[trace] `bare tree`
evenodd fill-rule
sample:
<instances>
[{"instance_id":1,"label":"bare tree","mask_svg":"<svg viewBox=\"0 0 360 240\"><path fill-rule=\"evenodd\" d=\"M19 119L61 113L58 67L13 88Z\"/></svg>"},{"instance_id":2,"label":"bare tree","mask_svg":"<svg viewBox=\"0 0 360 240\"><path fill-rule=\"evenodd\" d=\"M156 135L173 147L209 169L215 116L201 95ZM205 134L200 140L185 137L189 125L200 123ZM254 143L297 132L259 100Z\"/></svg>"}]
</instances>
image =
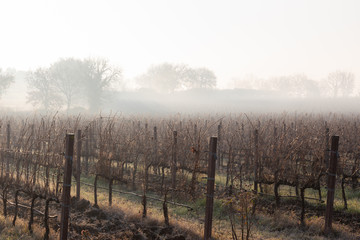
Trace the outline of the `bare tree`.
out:
<instances>
[{"instance_id":1,"label":"bare tree","mask_svg":"<svg viewBox=\"0 0 360 240\"><path fill-rule=\"evenodd\" d=\"M29 73L27 77L28 86L29 92L28 90L27 103L31 103L35 106L40 106L44 107L45 111L47 111L53 108L60 107L63 100L56 90L54 84L54 82L48 69L39 68L35 71Z\"/></svg>"},{"instance_id":2,"label":"bare tree","mask_svg":"<svg viewBox=\"0 0 360 240\"><path fill-rule=\"evenodd\" d=\"M167 63L162 64L150 67L146 73L140 76L136 79L138 84L142 87L147 88L153 89L158 91L167 93L172 92L180 86L179 81L179 68L182 68L182 66L178 66Z\"/></svg>"},{"instance_id":3,"label":"bare tree","mask_svg":"<svg viewBox=\"0 0 360 240\"><path fill-rule=\"evenodd\" d=\"M73 103L75 97L79 94L81 83L85 76L85 66L83 61L77 59L71 58L61 59L53 64L50 68L51 77L52 77L54 85L59 92L63 97L67 107L68 111Z\"/></svg>"},{"instance_id":4,"label":"bare tree","mask_svg":"<svg viewBox=\"0 0 360 240\"><path fill-rule=\"evenodd\" d=\"M156 90L160 92L170 93L176 90L182 89L201 88L214 88L216 85L216 77L214 73L210 70L206 68L195 68L195 69L183 64L177 64L177 65L166 63L150 67L146 73L137 78L137 83L143 87L152 89Z\"/></svg>"},{"instance_id":5,"label":"bare tree","mask_svg":"<svg viewBox=\"0 0 360 240\"><path fill-rule=\"evenodd\" d=\"M194 69L187 67L186 67L182 69L183 71L181 75L181 85L185 87L186 89L195 88L212 88L216 87L216 77L214 73L210 70L206 68L198 68Z\"/></svg>"},{"instance_id":6,"label":"bare tree","mask_svg":"<svg viewBox=\"0 0 360 240\"><path fill-rule=\"evenodd\" d=\"M121 70L117 68L111 66L107 60L103 59L88 59L84 61L86 68L86 75L83 80L84 86L83 91L84 89L84 94L87 100L90 111L98 111L105 96L105 90L109 89L112 83L120 82L122 78Z\"/></svg>"},{"instance_id":7,"label":"bare tree","mask_svg":"<svg viewBox=\"0 0 360 240\"><path fill-rule=\"evenodd\" d=\"M276 77L268 79L262 79L252 75L248 75L243 79L234 79L234 83L235 87L252 89L263 90L268 90L279 91L284 94L289 96L302 97L308 97L317 96L320 94L319 83L316 81L309 78L303 74L294 74L292 75L288 75Z\"/></svg>"},{"instance_id":8,"label":"bare tree","mask_svg":"<svg viewBox=\"0 0 360 240\"><path fill-rule=\"evenodd\" d=\"M317 96L319 93L319 87L317 82L308 78L306 75L302 74L296 74L292 75L284 76L274 78L269 80L265 85L264 83L265 89L267 89L278 90L290 96L302 97Z\"/></svg>"},{"instance_id":9,"label":"bare tree","mask_svg":"<svg viewBox=\"0 0 360 240\"><path fill-rule=\"evenodd\" d=\"M354 74L350 72L340 71L338 69L338 71L330 73L327 79L326 80L326 84L330 92L333 97L340 97L338 96L346 97L350 95L353 92L355 84L355 76Z\"/></svg>"},{"instance_id":10,"label":"bare tree","mask_svg":"<svg viewBox=\"0 0 360 240\"><path fill-rule=\"evenodd\" d=\"M3 73L1 67L0 70L0 97L10 85L10 84L14 82L14 76L12 74L8 73L7 72Z\"/></svg>"}]
</instances>

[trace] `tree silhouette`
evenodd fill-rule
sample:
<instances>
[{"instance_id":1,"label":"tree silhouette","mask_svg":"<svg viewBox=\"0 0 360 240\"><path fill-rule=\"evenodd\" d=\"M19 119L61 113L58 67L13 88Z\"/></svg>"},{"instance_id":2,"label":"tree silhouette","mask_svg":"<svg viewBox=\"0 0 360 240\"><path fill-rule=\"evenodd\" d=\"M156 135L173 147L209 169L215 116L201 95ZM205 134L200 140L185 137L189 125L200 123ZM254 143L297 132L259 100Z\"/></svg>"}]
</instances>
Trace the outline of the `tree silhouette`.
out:
<instances>
[{"instance_id":1,"label":"tree silhouette","mask_svg":"<svg viewBox=\"0 0 360 240\"><path fill-rule=\"evenodd\" d=\"M156 90L160 92L166 92L164 93L172 92L177 89L181 85L179 80L180 76L180 69L184 66L178 66L167 63L164 63L159 65L151 66L146 73L137 78L137 82L140 86L144 88L148 88Z\"/></svg>"},{"instance_id":2,"label":"tree silhouette","mask_svg":"<svg viewBox=\"0 0 360 240\"><path fill-rule=\"evenodd\" d=\"M329 89L333 97L337 97L341 96L346 97L350 95L353 91L355 86L355 76L354 74L350 72L340 71L338 69L338 71L330 73L326 81L327 86Z\"/></svg>"},{"instance_id":3,"label":"tree silhouette","mask_svg":"<svg viewBox=\"0 0 360 240\"><path fill-rule=\"evenodd\" d=\"M182 83L187 89L194 88L212 88L216 87L216 77L214 73L210 70L206 68L198 68L194 69L190 68L185 68L183 74L184 75L181 79Z\"/></svg>"},{"instance_id":4,"label":"tree silhouette","mask_svg":"<svg viewBox=\"0 0 360 240\"><path fill-rule=\"evenodd\" d=\"M93 111L98 111L105 96L105 90L109 88L112 83L119 82L122 78L121 72L118 68L111 67L108 61L104 59L86 59L84 62L86 70L85 71L85 76L83 79L83 88L84 94L88 102L89 110Z\"/></svg>"},{"instance_id":5,"label":"tree silhouette","mask_svg":"<svg viewBox=\"0 0 360 240\"><path fill-rule=\"evenodd\" d=\"M150 67L146 73L137 78L137 82L141 87L148 88L156 90L160 92L170 93L176 90L184 90L194 88L212 88L216 86L216 77L214 73L208 69L204 68L191 68L186 65L182 64L175 65L167 63L161 64Z\"/></svg>"},{"instance_id":6,"label":"tree silhouette","mask_svg":"<svg viewBox=\"0 0 360 240\"><path fill-rule=\"evenodd\" d=\"M51 66L49 70L52 78L54 86L59 93L60 93L64 100L68 111L69 110L75 98L80 96L80 91L81 85L86 75L86 67L83 61L77 59L71 58L61 59L53 64Z\"/></svg>"},{"instance_id":7,"label":"tree silhouette","mask_svg":"<svg viewBox=\"0 0 360 240\"><path fill-rule=\"evenodd\" d=\"M12 83L14 82L14 76L12 74L8 73L3 73L1 67L0 69L0 97L11 84Z\"/></svg>"},{"instance_id":8,"label":"tree silhouette","mask_svg":"<svg viewBox=\"0 0 360 240\"><path fill-rule=\"evenodd\" d=\"M35 106L40 106L44 107L45 111L48 111L56 107L60 107L63 101L59 93L56 89L53 79L48 69L39 68L35 71L29 73L27 77L28 86L29 92L28 90L27 102L32 104Z\"/></svg>"},{"instance_id":9,"label":"tree silhouette","mask_svg":"<svg viewBox=\"0 0 360 240\"><path fill-rule=\"evenodd\" d=\"M305 97L318 96L320 91L319 88L318 84L316 81L309 79L306 75L302 74L293 74L295 75L283 76L271 79L272 80L268 81L267 88L268 89L278 90L290 96Z\"/></svg>"}]
</instances>

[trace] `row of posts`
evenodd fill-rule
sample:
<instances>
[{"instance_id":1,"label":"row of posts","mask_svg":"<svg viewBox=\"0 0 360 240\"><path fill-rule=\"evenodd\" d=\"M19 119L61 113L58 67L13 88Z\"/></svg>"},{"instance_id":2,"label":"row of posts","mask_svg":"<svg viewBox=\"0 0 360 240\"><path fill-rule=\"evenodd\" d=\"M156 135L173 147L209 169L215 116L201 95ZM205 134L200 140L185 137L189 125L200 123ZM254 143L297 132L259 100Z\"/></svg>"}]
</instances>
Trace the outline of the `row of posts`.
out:
<instances>
[{"instance_id":1,"label":"row of posts","mask_svg":"<svg viewBox=\"0 0 360 240\"><path fill-rule=\"evenodd\" d=\"M67 239L67 231L69 211L70 201L70 195L71 181L74 146L74 134L66 134L65 172L63 184L62 218L61 216L61 239ZM211 153L209 157L208 172L206 203L205 226L204 239L211 239L211 234L212 214L214 190L215 170L216 151L217 141L217 137L212 137L210 140L210 146L209 153ZM328 174L328 185L327 204L325 218L325 232L331 232L334 195L336 175L339 136L332 136L331 141L331 145L330 164ZM178 132L174 131L174 147L171 167L172 171L172 188L176 188L176 169L177 161L176 157L177 133ZM77 153L76 177L77 181L76 194L76 198L80 200L80 173L81 155ZM77 135L77 152L80 153L82 144L81 141L81 130L78 130ZM257 189L257 173L258 165L257 161L258 157L255 157L255 162L254 171L255 177L255 192ZM10 124L7 124L7 150L10 150ZM255 129L255 155L258 155L258 133ZM6 167L6 177L9 177L10 168L9 165L10 158L7 156ZM86 141L86 151L88 151L88 141ZM220 129L221 125L219 125L218 132L220 135ZM329 130L327 129L326 133L328 136ZM156 135L156 128L154 128L154 132ZM89 157L87 153L85 157ZM325 160L325 164L329 161Z\"/></svg>"},{"instance_id":2,"label":"row of posts","mask_svg":"<svg viewBox=\"0 0 360 240\"><path fill-rule=\"evenodd\" d=\"M60 240L67 239L68 223L70 200L70 195L74 145L74 134L67 134L66 137L65 166L63 186L62 208L61 221L61 231ZM204 239L211 239L211 231L213 206L214 188L215 176L217 137L211 137L210 141L209 158L208 169L207 188L206 203L205 222ZM330 232L331 230L334 195L338 149L339 136L332 136L330 165L328 175L328 191L326 212L325 219L325 232ZM172 187L175 187L176 177L175 173L176 163L176 154L177 132L174 130L174 145L172 161ZM77 185L76 198L80 199L80 154L77 155L77 160L76 173ZM78 130L77 135L77 148L78 153L81 153L81 130ZM10 149L10 126L8 123L7 130L7 148ZM7 175L9 172L9 164L7 159ZM257 131L255 134L255 143L258 136ZM257 176L257 168L255 165L255 176ZM255 185L257 185L257 181L255 178ZM86 148L88 148L88 143L86 143ZM255 144L256 148L259 144Z\"/></svg>"},{"instance_id":3,"label":"row of posts","mask_svg":"<svg viewBox=\"0 0 360 240\"><path fill-rule=\"evenodd\" d=\"M61 204L61 219L60 236L60 240L66 240L68 236L68 225L70 209L70 201L72 170L74 151L74 134L68 133L66 135L65 164L64 169L63 192ZM212 136L210 140L208 171L207 185L206 206L205 218L204 239L211 239L212 222L213 208L214 194L215 172L217 138ZM81 198L80 197L80 154L76 154L78 155L77 160L77 199ZM78 135L77 148L78 152L80 152L81 146L81 130L78 130ZM173 159L174 163L176 163L176 159ZM174 138L176 135L174 132ZM175 180L172 178L173 182Z\"/></svg>"}]
</instances>

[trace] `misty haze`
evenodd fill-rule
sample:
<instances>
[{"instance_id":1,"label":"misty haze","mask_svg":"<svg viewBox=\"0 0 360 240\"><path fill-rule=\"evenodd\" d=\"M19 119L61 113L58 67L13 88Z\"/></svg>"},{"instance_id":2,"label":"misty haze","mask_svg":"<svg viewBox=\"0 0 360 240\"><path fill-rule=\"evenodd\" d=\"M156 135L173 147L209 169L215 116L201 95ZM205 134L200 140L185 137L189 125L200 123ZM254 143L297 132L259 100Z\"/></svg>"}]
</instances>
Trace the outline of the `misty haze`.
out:
<instances>
[{"instance_id":1,"label":"misty haze","mask_svg":"<svg viewBox=\"0 0 360 240\"><path fill-rule=\"evenodd\" d=\"M360 239L360 108L360 30L359 2L355 0L288 1L284 0L234 1L177 1L156 0L152 1L46 0L0 2L0 158L0 195L2 200L0 214L0 239L234 239Z\"/></svg>"}]
</instances>

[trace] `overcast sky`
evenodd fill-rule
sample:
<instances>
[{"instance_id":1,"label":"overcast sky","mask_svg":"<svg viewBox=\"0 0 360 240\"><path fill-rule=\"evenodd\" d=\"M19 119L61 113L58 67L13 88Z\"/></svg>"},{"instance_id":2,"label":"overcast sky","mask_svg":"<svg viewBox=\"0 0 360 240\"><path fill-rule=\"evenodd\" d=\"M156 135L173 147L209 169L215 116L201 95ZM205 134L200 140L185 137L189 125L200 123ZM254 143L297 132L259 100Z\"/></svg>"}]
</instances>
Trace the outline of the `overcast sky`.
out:
<instances>
[{"instance_id":1,"label":"overcast sky","mask_svg":"<svg viewBox=\"0 0 360 240\"><path fill-rule=\"evenodd\" d=\"M184 63L194 67L206 67L214 71L218 78L218 87L231 87L232 79L252 74L264 78L286 74L303 73L316 80L326 77L328 73L339 69L353 72L360 82L360 1L354 0L262 0L235 1L191 0L66 0L0 0L0 68L13 68L26 70L48 65L60 58L73 57L104 57L122 68L125 77L129 79L144 72L151 65L165 62L176 63Z\"/></svg>"}]
</instances>

